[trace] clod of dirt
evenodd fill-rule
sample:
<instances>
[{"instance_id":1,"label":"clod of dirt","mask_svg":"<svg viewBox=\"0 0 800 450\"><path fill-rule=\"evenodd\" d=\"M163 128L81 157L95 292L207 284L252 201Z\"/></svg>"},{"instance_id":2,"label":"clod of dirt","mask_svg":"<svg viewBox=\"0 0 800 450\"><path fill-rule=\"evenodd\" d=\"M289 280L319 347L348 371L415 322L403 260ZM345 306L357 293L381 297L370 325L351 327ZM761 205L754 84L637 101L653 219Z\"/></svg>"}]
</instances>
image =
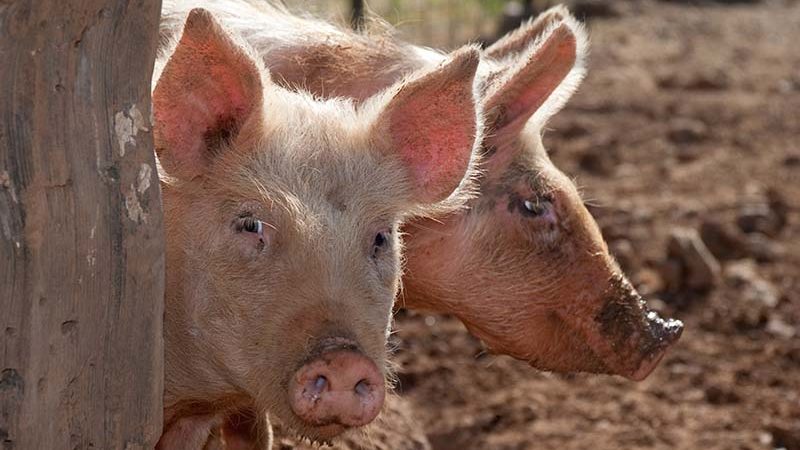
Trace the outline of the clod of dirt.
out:
<instances>
[{"instance_id":1,"label":"clod of dirt","mask_svg":"<svg viewBox=\"0 0 800 450\"><path fill-rule=\"evenodd\" d=\"M771 315L766 326L766 331L774 336L786 339L791 339L798 333L795 327L789 324L780 317L776 315Z\"/></svg>"},{"instance_id":2,"label":"clod of dirt","mask_svg":"<svg viewBox=\"0 0 800 450\"><path fill-rule=\"evenodd\" d=\"M745 236L737 229L732 225L711 219L703 222L700 227L700 235L703 241L714 256L721 260L741 259L748 255L748 247Z\"/></svg>"},{"instance_id":3,"label":"clod of dirt","mask_svg":"<svg viewBox=\"0 0 800 450\"><path fill-rule=\"evenodd\" d=\"M740 396L735 391L718 386L712 385L707 388L705 392L705 398L710 404L717 405L723 405L737 403L740 401Z\"/></svg>"},{"instance_id":4,"label":"clod of dirt","mask_svg":"<svg viewBox=\"0 0 800 450\"><path fill-rule=\"evenodd\" d=\"M702 121L685 118L678 118L671 121L669 125L668 137L670 141L676 144L691 144L700 142L707 139L709 133L708 128Z\"/></svg>"},{"instance_id":5,"label":"clod of dirt","mask_svg":"<svg viewBox=\"0 0 800 450\"><path fill-rule=\"evenodd\" d=\"M758 262L770 262L778 260L785 255L785 251L783 245L770 239L762 233L752 233L746 237L748 252L748 254Z\"/></svg>"},{"instance_id":6,"label":"clod of dirt","mask_svg":"<svg viewBox=\"0 0 800 450\"><path fill-rule=\"evenodd\" d=\"M586 125L576 121L571 121L566 124L556 129L555 132L561 137L568 139L573 139L585 136L587 136L590 132Z\"/></svg>"},{"instance_id":7,"label":"clod of dirt","mask_svg":"<svg viewBox=\"0 0 800 450\"><path fill-rule=\"evenodd\" d=\"M755 264L752 260L743 260L729 264L725 269L724 275L727 282L728 282L741 293L741 298L746 301L759 303L769 308L773 308L778 305L779 298L778 291L771 283L760 276L757 272L757 268Z\"/></svg>"},{"instance_id":8,"label":"clod of dirt","mask_svg":"<svg viewBox=\"0 0 800 450\"><path fill-rule=\"evenodd\" d=\"M752 199L742 205L739 211L737 219L737 224L741 230L747 233L752 233L759 232L771 237L777 236L786 224L788 212L789 208L782 194L774 188L767 191L765 196Z\"/></svg>"},{"instance_id":9,"label":"clod of dirt","mask_svg":"<svg viewBox=\"0 0 800 450\"><path fill-rule=\"evenodd\" d=\"M760 232L766 234L774 234L776 226L774 218L767 204L751 204L742 207L737 218L737 224L741 230L747 233Z\"/></svg>"},{"instance_id":10,"label":"clod of dirt","mask_svg":"<svg viewBox=\"0 0 800 450\"><path fill-rule=\"evenodd\" d=\"M667 247L667 261L664 266L664 279L667 285L667 290L671 292L680 292L686 290L700 292L707 292L715 286L719 278L720 270L720 264L705 245L697 231L693 229L678 228L671 232Z\"/></svg>"},{"instance_id":11,"label":"clod of dirt","mask_svg":"<svg viewBox=\"0 0 800 450\"><path fill-rule=\"evenodd\" d=\"M609 176L614 174L617 165L615 161L607 155L603 155L599 152L595 150L588 150L579 157L579 164L582 169L594 175Z\"/></svg>"},{"instance_id":12,"label":"clod of dirt","mask_svg":"<svg viewBox=\"0 0 800 450\"><path fill-rule=\"evenodd\" d=\"M772 446L777 449L782 448L786 450L800 450L800 424L796 424L798 425L793 429L775 426L771 427L769 431L772 437Z\"/></svg>"},{"instance_id":13,"label":"clod of dirt","mask_svg":"<svg viewBox=\"0 0 800 450\"><path fill-rule=\"evenodd\" d=\"M785 157L783 161L783 165L787 167L793 167L791 168L800 167L800 154L794 153L796 154L790 154Z\"/></svg>"}]
</instances>

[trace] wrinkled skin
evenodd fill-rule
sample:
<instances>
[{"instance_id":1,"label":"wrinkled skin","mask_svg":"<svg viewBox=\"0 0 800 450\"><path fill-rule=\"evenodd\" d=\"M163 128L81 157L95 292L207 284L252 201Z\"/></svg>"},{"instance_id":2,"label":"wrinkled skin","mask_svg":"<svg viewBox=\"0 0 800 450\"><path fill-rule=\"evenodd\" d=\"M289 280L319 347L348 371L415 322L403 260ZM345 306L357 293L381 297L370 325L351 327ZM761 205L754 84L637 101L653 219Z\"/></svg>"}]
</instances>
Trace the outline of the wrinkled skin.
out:
<instances>
[{"instance_id":1,"label":"wrinkled skin","mask_svg":"<svg viewBox=\"0 0 800 450\"><path fill-rule=\"evenodd\" d=\"M247 447L255 436L268 436L267 422L253 419L247 428L232 419L274 416L293 431L314 441L328 441L356 423L367 422L375 416L341 419L351 411L325 410L325 417L298 414L290 391L297 374L335 352L337 362L376 368L380 382L379 409L383 398L386 344L391 311L400 278L400 223L415 214L433 214L459 207L462 179L470 174L479 128L473 85L479 52L468 47L437 68L424 70L355 109L348 101L321 102L276 86L249 50L219 25L208 11L191 11L178 44L160 59L153 96L155 144L161 166L167 245L165 333L165 426L158 450L193 449L227 430L230 449L239 433Z\"/></svg>"},{"instance_id":2,"label":"wrinkled skin","mask_svg":"<svg viewBox=\"0 0 800 450\"><path fill-rule=\"evenodd\" d=\"M640 381L653 370L668 347L679 337L683 325L679 321L663 320L649 311L613 260L595 222L583 204L574 184L549 161L540 139L543 123L564 104L583 78L587 41L584 31L563 7L556 7L486 49L479 71L487 110L484 168L479 194L463 211L433 219L421 219L407 225L407 268L403 280L402 306L452 314L460 318L473 334L481 338L492 351L527 361L534 367L561 372L584 372L616 374ZM243 34L285 84L310 90L320 96L348 95L360 101L412 69L436 63L443 56L384 37L365 37L289 15L269 5L257 7L247 0L209 0L203 3L224 12L232 26ZM179 16L186 2L166 2L164 28ZM280 31L283 25L297 34L290 40Z\"/></svg>"}]
</instances>

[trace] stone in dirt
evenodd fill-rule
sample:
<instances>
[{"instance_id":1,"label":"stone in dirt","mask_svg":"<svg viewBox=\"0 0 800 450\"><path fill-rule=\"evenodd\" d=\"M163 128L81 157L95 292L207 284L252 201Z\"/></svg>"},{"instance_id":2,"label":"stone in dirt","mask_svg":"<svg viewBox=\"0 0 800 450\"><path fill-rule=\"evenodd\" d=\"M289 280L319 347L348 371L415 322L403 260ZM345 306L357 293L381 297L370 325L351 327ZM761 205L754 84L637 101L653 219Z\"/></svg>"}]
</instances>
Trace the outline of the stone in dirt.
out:
<instances>
[{"instance_id":1,"label":"stone in dirt","mask_svg":"<svg viewBox=\"0 0 800 450\"><path fill-rule=\"evenodd\" d=\"M679 228L671 232L667 247L667 261L665 265L664 276L668 291L677 292L688 290L703 292L708 291L714 287L719 279L720 269L719 263L706 246L695 229Z\"/></svg>"},{"instance_id":2,"label":"stone in dirt","mask_svg":"<svg viewBox=\"0 0 800 450\"><path fill-rule=\"evenodd\" d=\"M747 301L760 303L769 308L773 308L778 305L779 297L778 293L773 285L758 274L756 264L751 260L743 260L729 264L725 269L725 278L741 293L741 297Z\"/></svg>"}]
</instances>

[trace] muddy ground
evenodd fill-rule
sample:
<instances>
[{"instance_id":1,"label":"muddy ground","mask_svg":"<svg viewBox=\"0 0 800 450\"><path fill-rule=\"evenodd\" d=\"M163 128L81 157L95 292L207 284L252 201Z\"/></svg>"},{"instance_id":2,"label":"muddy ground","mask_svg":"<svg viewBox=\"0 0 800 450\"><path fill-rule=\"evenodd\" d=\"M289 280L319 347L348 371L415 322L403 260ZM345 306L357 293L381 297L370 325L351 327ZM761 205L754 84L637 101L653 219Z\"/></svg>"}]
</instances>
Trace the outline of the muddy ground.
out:
<instances>
[{"instance_id":1,"label":"muddy ground","mask_svg":"<svg viewBox=\"0 0 800 450\"><path fill-rule=\"evenodd\" d=\"M637 383L614 377L577 375L567 377L534 371L519 361L482 354L482 347L455 319L401 311L396 323L401 398L411 405L412 418L436 450L615 449L800 449L800 4L796 1L750 1L732 5L664 1L627 4L613 12L619 16L590 19L592 54L588 78L579 92L550 125L544 140L557 166L576 178L620 263L657 310L682 319L687 326L679 344L647 380ZM680 251L668 256L670 235L680 229L697 230L721 267L715 285L682 267ZM408 446L381 442L379 431L372 434L377 448L404 448Z\"/></svg>"}]
</instances>

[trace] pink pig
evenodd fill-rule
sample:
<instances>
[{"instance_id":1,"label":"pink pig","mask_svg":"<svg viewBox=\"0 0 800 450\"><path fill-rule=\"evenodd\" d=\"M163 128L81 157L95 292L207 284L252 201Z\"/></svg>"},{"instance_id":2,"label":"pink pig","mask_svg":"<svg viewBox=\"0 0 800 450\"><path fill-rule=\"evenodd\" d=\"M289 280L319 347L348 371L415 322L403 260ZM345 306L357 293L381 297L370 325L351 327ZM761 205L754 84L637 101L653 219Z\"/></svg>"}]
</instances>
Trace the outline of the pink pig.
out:
<instances>
[{"instance_id":1,"label":"pink pig","mask_svg":"<svg viewBox=\"0 0 800 450\"><path fill-rule=\"evenodd\" d=\"M306 94L290 92L276 85L248 45L227 32L206 10L190 11L181 36L158 60L153 96L156 149L161 166L167 242L167 274L165 328L165 427L158 449L202 449L222 429L233 449L238 424L231 421L243 412L269 414L300 435L316 441L326 441L349 429L370 423L381 410L385 394L386 342L400 274L400 223L414 216L443 214L461 207L470 183L481 126L472 83L480 55L475 48L462 48L441 64L413 74L356 105L348 100L319 101ZM246 434L266 438L268 430L259 419Z\"/></svg>"},{"instance_id":2,"label":"pink pig","mask_svg":"<svg viewBox=\"0 0 800 450\"><path fill-rule=\"evenodd\" d=\"M408 239L401 306L454 314L493 351L526 361L536 368L555 371L617 374L636 380L644 380L683 331L680 321L663 319L651 311L617 266L573 182L549 160L541 139L543 126L566 102L584 77L588 42L585 30L563 7L555 7L485 50L477 74L486 112L482 145L484 162L478 196L469 201L468 208L434 218L419 218L403 227ZM270 3L247 0L206 0L200 3L220 14L221 19L247 39L282 84L326 97L346 96L360 102L416 69L438 65L446 55L380 35L361 35L318 20L297 17ZM165 1L162 34L169 35L188 5L198 0Z\"/></svg>"}]
</instances>

